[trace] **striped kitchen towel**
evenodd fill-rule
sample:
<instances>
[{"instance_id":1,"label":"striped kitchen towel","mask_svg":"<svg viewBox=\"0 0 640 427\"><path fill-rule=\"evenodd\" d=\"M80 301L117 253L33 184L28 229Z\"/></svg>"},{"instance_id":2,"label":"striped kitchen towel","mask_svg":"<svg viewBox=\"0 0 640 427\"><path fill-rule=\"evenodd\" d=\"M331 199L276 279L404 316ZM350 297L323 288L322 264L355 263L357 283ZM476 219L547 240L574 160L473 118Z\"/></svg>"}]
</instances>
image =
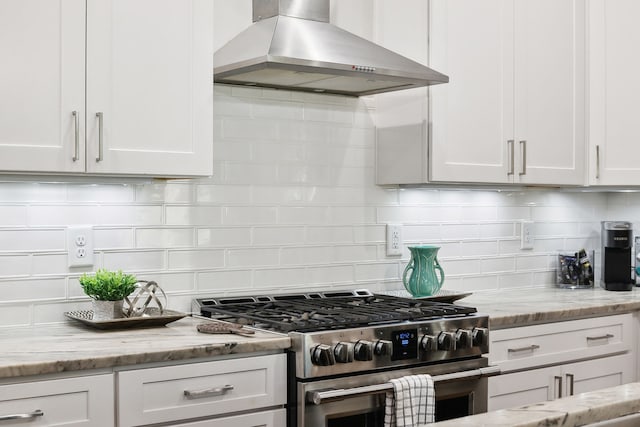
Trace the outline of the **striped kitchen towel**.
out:
<instances>
[{"instance_id":1,"label":"striped kitchen towel","mask_svg":"<svg viewBox=\"0 0 640 427\"><path fill-rule=\"evenodd\" d=\"M386 393L385 416L385 427L409 427L434 422L435 414L435 393L433 380L430 375L411 375L395 379L389 381L393 386L393 390Z\"/></svg>"}]
</instances>

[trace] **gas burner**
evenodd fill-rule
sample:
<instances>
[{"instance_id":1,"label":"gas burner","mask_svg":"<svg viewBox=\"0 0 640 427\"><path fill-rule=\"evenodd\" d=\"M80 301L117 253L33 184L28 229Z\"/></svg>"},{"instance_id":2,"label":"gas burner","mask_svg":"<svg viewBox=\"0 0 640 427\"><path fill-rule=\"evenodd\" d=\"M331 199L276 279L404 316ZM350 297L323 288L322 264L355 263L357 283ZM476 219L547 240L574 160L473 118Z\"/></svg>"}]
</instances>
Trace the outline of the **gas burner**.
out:
<instances>
[{"instance_id":1,"label":"gas burner","mask_svg":"<svg viewBox=\"0 0 640 427\"><path fill-rule=\"evenodd\" d=\"M362 327L372 325L457 317L470 315L477 312L475 308L430 301L420 301L387 295L369 294L342 294L308 298L303 295L293 295L266 301L259 298L249 301L245 298L237 299L213 300L212 304L200 304L201 315L228 320L233 319L278 332L307 332Z\"/></svg>"}]
</instances>

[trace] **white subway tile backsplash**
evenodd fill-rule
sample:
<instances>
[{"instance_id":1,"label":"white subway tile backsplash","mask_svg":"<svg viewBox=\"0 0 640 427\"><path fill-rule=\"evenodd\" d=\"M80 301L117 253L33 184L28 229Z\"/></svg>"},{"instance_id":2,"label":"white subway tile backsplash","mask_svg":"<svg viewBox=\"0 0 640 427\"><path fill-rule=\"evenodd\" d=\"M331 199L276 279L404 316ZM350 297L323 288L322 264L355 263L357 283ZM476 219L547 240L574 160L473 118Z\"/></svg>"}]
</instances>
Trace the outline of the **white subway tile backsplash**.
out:
<instances>
[{"instance_id":1,"label":"white subway tile backsplash","mask_svg":"<svg viewBox=\"0 0 640 427\"><path fill-rule=\"evenodd\" d=\"M95 184L76 184L69 184L67 200L70 202L78 202L82 203L87 202L116 203L133 202L135 195L135 187L128 184L103 184L99 185Z\"/></svg>"},{"instance_id":2,"label":"white subway tile backsplash","mask_svg":"<svg viewBox=\"0 0 640 427\"><path fill-rule=\"evenodd\" d=\"M138 228L136 231L136 248L163 248L186 247L194 247L194 230L191 228Z\"/></svg>"},{"instance_id":3,"label":"white subway tile backsplash","mask_svg":"<svg viewBox=\"0 0 640 427\"><path fill-rule=\"evenodd\" d=\"M393 263L359 264L355 265L355 281L383 281L398 280L401 278L404 268L404 264L400 265L398 262L391 262Z\"/></svg>"},{"instance_id":4,"label":"white subway tile backsplash","mask_svg":"<svg viewBox=\"0 0 640 427\"><path fill-rule=\"evenodd\" d=\"M0 229L0 251L7 251L11 252L20 251L29 251L33 252L38 251L65 250L66 235L64 229L34 229L4 230Z\"/></svg>"},{"instance_id":5,"label":"white subway tile backsplash","mask_svg":"<svg viewBox=\"0 0 640 427\"><path fill-rule=\"evenodd\" d=\"M267 266L275 266L279 264L279 252L277 248L269 249L271 248L249 248L247 249L229 249L227 252L227 266L234 268L240 267Z\"/></svg>"},{"instance_id":6,"label":"white subway tile backsplash","mask_svg":"<svg viewBox=\"0 0 640 427\"><path fill-rule=\"evenodd\" d=\"M28 280L20 279L4 281L0 281L0 303L16 302L34 300L40 300L63 299L66 297L66 279L62 277L61 278Z\"/></svg>"},{"instance_id":7,"label":"white subway tile backsplash","mask_svg":"<svg viewBox=\"0 0 640 427\"><path fill-rule=\"evenodd\" d=\"M28 304L14 304L10 305L0 305L0 328L6 328L20 326L27 326L32 324L31 319L32 305Z\"/></svg>"},{"instance_id":8,"label":"white subway tile backsplash","mask_svg":"<svg viewBox=\"0 0 640 427\"><path fill-rule=\"evenodd\" d=\"M104 268L111 270L121 270L134 273L147 270L162 270L166 267L164 250L136 250L138 251L106 252L103 255Z\"/></svg>"},{"instance_id":9,"label":"white subway tile backsplash","mask_svg":"<svg viewBox=\"0 0 640 427\"><path fill-rule=\"evenodd\" d=\"M294 245L305 241L305 227L298 227L284 226L282 227L254 227L252 231L252 243L257 246L272 245Z\"/></svg>"},{"instance_id":10,"label":"white subway tile backsplash","mask_svg":"<svg viewBox=\"0 0 640 427\"><path fill-rule=\"evenodd\" d=\"M330 264L333 260L333 247L327 246L309 246L305 247L286 247L281 249L281 265L303 265Z\"/></svg>"},{"instance_id":11,"label":"white subway tile backsplash","mask_svg":"<svg viewBox=\"0 0 640 427\"><path fill-rule=\"evenodd\" d=\"M350 265L323 265L325 266L310 267L306 268L305 284L314 285L314 286L321 285L343 283L352 286L354 281L354 268Z\"/></svg>"},{"instance_id":12,"label":"white subway tile backsplash","mask_svg":"<svg viewBox=\"0 0 640 427\"><path fill-rule=\"evenodd\" d=\"M8 182L4 183L0 183L0 203L11 203L31 201L40 203L47 202L64 202L67 198L67 190L64 185L44 183L22 182Z\"/></svg>"},{"instance_id":13,"label":"white subway tile backsplash","mask_svg":"<svg viewBox=\"0 0 640 427\"><path fill-rule=\"evenodd\" d=\"M587 193L537 189L505 191L452 188L383 188L375 185L375 156L374 99L215 85L214 109L214 174L211 178L125 183L95 180L89 177L69 182L0 182L0 291L0 327L66 321L62 312L90 307L77 279L82 274L102 267L130 272L145 280L155 280L168 292L170 308L187 312L194 297L363 288L375 290L402 289L401 275L410 258L408 246L420 244L440 245L439 258L446 275L444 289L478 292L520 287L524 295L534 287L553 285L556 251L581 247L599 248L600 220L631 220L640 235L640 193ZM77 225L93 225L95 265L70 269L67 265L65 228ZM387 257L385 247L387 223L402 224L404 242L402 256ZM520 220L535 220L534 250L520 250Z\"/></svg>"},{"instance_id":14,"label":"white subway tile backsplash","mask_svg":"<svg viewBox=\"0 0 640 427\"><path fill-rule=\"evenodd\" d=\"M227 269L214 271L200 272L196 273L196 286L197 290L212 296L220 295L222 293L232 292L252 288L252 271L246 269L238 270Z\"/></svg>"},{"instance_id":15,"label":"white subway tile backsplash","mask_svg":"<svg viewBox=\"0 0 640 427\"><path fill-rule=\"evenodd\" d=\"M167 225L222 225L222 208L215 206L174 206L170 205L165 207L165 220Z\"/></svg>"},{"instance_id":16,"label":"white subway tile backsplash","mask_svg":"<svg viewBox=\"0 0 640 427\"><path fill-rule=\"evenodd\" d=\"M134 247L134 229L130 228L94 228L93 231L94 245L94 249L98 250L111 249L125 249Z\"/></svg>"},{"instance_id":17,"label":"white subway tile backsplash","mask_svg":"<svg viewBox=\"0 0 640 427\"><path fill-rule=\"evenodd\" d=\"M173 270L178 269L182 270L187 269L209 269L223 267L225 264L225 255L224 250L220 249L216 250L210 249L200 249L196 250L169 250L168 257L168 269Z\"/></svg>"},{"instance_id":18,"label":"white subway tile backsplash","mask_svg":"<svg viewBox=\"0 0 640 427\"><path fill-rule=\"evenodd\" d=\"M0 204L0 208L2 215L0 216L3 227L22 226L27 226L29 222L27 215L27 206L15 206L3 204Z\"/></svg>"},{"instance_id":19,"label":"white subway tile backsplash","mask_svg":"<svg viewBox=\"0 0 640 427\"><path fill-rule=\"evenodd\" d=\"M218 227L214 228L201 228L197 230L197 247L216 247L221 248L239 246L251 246L251 229L248 227Z\"/></svg>"},{"instance_id":20,"label":"white subway tile backsplash","mask_svg":"<svg viewBox=\"0 0 640 427\"><path fill-rule=\"evenodd\" d=\"M14 255L8 254L6 255L0 255L0 271L3 277L22 276L29 275L31 271L31 255Z\"/></svg>"}]
</instances>

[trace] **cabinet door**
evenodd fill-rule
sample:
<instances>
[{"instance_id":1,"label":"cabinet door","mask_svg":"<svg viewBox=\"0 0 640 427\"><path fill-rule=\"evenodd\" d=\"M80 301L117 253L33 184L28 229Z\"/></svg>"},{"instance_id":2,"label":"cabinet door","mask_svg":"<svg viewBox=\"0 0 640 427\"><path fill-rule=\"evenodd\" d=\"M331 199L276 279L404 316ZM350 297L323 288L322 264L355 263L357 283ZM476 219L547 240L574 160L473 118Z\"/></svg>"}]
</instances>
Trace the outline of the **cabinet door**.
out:
<instances>
[{"instance_id":1,"label":"cabinet door","mask_svg":"<svg viewBox=\"0 0 640 427\"><path fill-rule=\"evenodd\" d=\"M0 5L0 57L2 61L0 68L0 171L82 172L84 168L84 126L85 0L1 0Z\"/></svg>"},{"instance_id":2,"label":"cabinet door","mask_svg":"<svg viewBox=\"0 0 640 427\"><path fill-rule=\"evenodd\" d=\"M561 367L550 367L507 374L489 378L489 394L488 410L491 411L555 399L553 398L559 397L559 390L562 390L563 380Z\"/></svg>"},{"instance_id":3,"label":"cabinet door","mask_svg":"<svg viewBox=\"0 0 640 427\"><path fill-rule=\"evenodd\" d=\"M564 368L564 374L566 386L566 395L577 394L617 386L635 381L635 361L632 353L627 353L622 355L576 363L569 365Z\"/></svg>"},{"instance_id":4,"label":"cabinet door","mask_svg":"<svg viewBox=\"0 0 640 427\"><path fill-rule=\"evenodd\" d=\"M170 176L195 175L208 175L212 173L213 104L213 2L209 0L93 0L88 2L87 21L87 171L95 173L140 174Z\"/></svg>"},{"instance_id":5,"label":"cabinet door","mask_svg":"<svg viewBox=\"0 0 640 427\"><path fill-rule=\"evenodd\" d=\"M513 172L511 162L514 135L513 28L513 1L497 0L488 0L480 2L469 0L431 0L430 43L430 66L450 77L450 83L431 87L431 127L430 138L431 150L430 177L432 181L504 183L513 181Z\"/></svg>"},{"instance_id":6,"label":"cabinet door","mask_svg":"<svg viewBox=\"0 0 640 427\"><path fill-rule=\"evenodd\" d=\"M514 14L515 18L515 114L516 176L518 182L538 184L564 184L583 185L585 181L585 153L586 149L585 128L585 42L586 20L584 0L515 0Z\"/></svg>"},{"instance_id":7,"label":"cabinet door","mask_svg":"<svg viewBox=\"0 0 640 427\"><path fill-rule=\"evenodd\" d=\"M636 81L640 72L640 58L632 54L640 43L640 28L637 24L640 17L640 2L629 0L591 0L589 3L590 53L589 73L590 91L589 116L590 164L589 183L593 185L627 185L640 183L640 164L637 159L640 154L640 146L637 142L640 137L640 126L637 126L637 101L640 96L640 87Z\"/></svg>"},{"instance_id":8,"label":"cabinet door","mask_svg":"<svg viewBox=\"0 0 640 427\"><path fill-rule=\"evenodd\" d=\"M433 0L432 5L430 58L432 66L450 76L450 84L432 87L431 132L431 180L462 182L550 184L583 184L585 165L585 0L545 0L533 2L524 0L496 0L479 3L467 0Z\"/></svg>"}]
</instances>

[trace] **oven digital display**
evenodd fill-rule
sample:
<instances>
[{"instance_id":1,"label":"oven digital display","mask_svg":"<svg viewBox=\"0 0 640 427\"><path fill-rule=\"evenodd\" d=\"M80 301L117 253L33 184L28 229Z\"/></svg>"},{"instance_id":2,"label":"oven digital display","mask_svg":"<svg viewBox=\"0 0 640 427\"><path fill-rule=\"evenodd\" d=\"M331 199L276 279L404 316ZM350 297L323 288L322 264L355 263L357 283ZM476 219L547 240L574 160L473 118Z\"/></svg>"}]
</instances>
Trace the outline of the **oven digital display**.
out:
<instances>
[{"instance_id":1,"label":"oven digital display","mask_svg":"<svg viewBox=\"0 0 640 427\"><path fill-rule=\"evenodd\" d=\"M417 358L417 329L412 329L410 330L393 331L391 335L391 340L393 344L393 349L391 357L391 360L401 360Z\"/></svg>"}]
</instances>

